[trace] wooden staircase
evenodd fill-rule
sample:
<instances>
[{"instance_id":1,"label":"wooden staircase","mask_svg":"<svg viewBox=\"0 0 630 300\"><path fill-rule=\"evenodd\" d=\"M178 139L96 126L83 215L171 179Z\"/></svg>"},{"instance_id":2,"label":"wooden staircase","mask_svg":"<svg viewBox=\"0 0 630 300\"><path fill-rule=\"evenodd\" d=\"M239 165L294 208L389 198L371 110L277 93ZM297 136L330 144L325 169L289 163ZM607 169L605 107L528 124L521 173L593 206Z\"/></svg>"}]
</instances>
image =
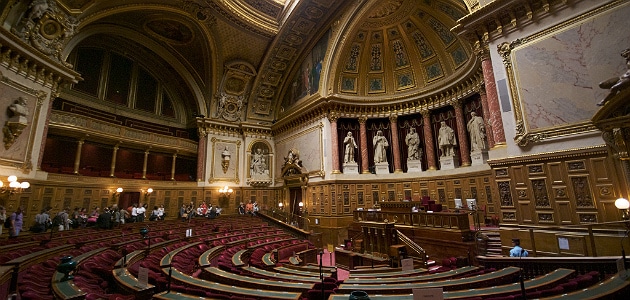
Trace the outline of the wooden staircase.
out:
<instances>
[{"instance_id":1,"label":"wooden staircase","mask_svg":"<svg viewBox=\"0 0 630 300\"><path fill-rule=\"evenodd\" d=\"M476 233L477 241L478 255L493 257L498 257L503 256L502 251L499 229L492 229L484 228Z\"/></svg>"}]
</instances>

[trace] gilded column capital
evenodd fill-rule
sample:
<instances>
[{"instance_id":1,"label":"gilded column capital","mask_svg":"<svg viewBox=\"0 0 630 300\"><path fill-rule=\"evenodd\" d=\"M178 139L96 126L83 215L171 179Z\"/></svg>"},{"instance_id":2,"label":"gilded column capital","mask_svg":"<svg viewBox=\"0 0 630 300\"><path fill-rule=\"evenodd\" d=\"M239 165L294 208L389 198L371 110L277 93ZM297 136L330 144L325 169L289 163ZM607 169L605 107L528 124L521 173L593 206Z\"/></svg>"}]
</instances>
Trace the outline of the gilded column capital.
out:
<instances>
[{"instance_id":1,"label":"gilded column capital","mask_svg":"<svg viewBox=\"0 0 630 300\"><path fill-rule=\"evenodd\" d=\"M482 61L490 58L489 46L487 42L478 41L474 43L473 47L473 51Z\"/></svg>"},{"instance_id":2,"label":"gilded column capital","mask_svg":"<svg viewBox=\"0 0 630 300\"><path fill-rule=\"evenodd\" d=\"M390 114L389 119L391 123L396 123L397 121L398 116L396 115L391 115Z\"/></svg>"},{"instance_id":3,"label":"gilded column capital","mask_svg":"<svg viewBox=\"0 0 630 300\"><path fill-rule=\"evenodd\" d=\"M332 123L337 121L340 117L338 112L329 112L327 116L328 120Z\"/></svg>"},{"instance_id":4,"label":"gilded column capital","mask_svg":"<svg viewBox=\"0 0 630 300\"><path fill-rule=\"evenodd\" d=\"M206 138L208 134L207 129L205 128L199 127L198 129L198 133L200 138Z\"/></svg>"},{"instance_id":5,"label":"gilded column capital","mask_svg":"<svg viewBox=\"0 0 630 300\"><path fill-rule=\"evenodd\" d=\"M368 118L365 116L361 116L359 117L358 118L358 122L361 124L365 124Z\"/></svg>"}]
</instances>

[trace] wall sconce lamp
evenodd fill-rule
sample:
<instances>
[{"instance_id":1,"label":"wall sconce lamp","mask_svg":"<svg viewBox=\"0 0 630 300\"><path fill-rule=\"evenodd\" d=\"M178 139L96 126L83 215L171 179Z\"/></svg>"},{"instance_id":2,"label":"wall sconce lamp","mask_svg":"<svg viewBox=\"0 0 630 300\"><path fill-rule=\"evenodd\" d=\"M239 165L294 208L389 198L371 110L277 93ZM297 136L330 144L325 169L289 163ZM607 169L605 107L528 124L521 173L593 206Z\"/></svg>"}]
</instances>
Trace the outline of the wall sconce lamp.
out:
<instances>
[{"instance_id":1,"label":"wall sconce lamp","mask_svg":"<svg viewBox=\"0 0 630 300\"><path fill-rule=\"evenodd\" d=\"M219 193L221 193L223 197L229 199L230 195L233 193L233 189L229 188L227 185L220 189L219 188Z\"/></svg>"},{"instance_id":2,"label":"wall sconce lamp","mask_svg":"<svg viewBox=\"0 0 630 300\"><path fill-rule=\"evenodd\" d=\"M282 210L283 210L283 204L284 203L280 202L278 204L279 209Z\"/></svg>"},{"instance_id":3,"label":"wall sconce lamp","mask_svg":"<svg viewBox=\"0 0 630 300\"><path fill-rule=\"evenodd\" d=\"M148 199L148 198L153 191L153 189L152 188L148 188L145 192L144 190L144 197L145 203Z\"/></svg>"},{"instance_id":4,"label":"wall sconce lamp","mask_svg":"<svg viewBox=\"0 0 630 300\"><path fill-rule=\"evenodd\" d=\"M304 207L304 204L301 200L298 204L300 211L301 212L302 212Z\"/></svg>"},{"instance_id":5,"label":"wall sconce lamp","mask_svg":"<svg viewBox=\"0 0 630 300\"><path fill-rule=\"evenodd\" d=\"M4 186L4 184L1 180L0 183L1 193L9 193L9 196L15 193L19 193L23 192L23 190L27 189L30 187L30 183L26 181L22 182L19 182L17 176L13 175L12 175L7 178L8 183L9 181L9 186Z\"/></svg>"},{"instance_id":6,"label":"wall sconce lamp","mask_svg":"<svg viewBox=\"0 0 630 300\"><path fill-rule=\"evenodd\" d=\"M123 191L123 188L119 187L118 187L112 195L112 199L113 201L117 200L117 199Z\"/></svg>"}]
</instances>

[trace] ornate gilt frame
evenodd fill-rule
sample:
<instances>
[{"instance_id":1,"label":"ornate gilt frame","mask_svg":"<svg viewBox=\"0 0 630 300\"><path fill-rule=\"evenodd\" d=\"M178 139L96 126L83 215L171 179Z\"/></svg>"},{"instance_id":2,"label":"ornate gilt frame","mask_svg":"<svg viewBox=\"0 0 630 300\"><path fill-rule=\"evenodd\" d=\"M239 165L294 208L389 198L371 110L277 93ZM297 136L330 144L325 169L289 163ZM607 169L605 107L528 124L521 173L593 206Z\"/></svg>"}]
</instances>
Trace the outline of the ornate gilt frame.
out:
<instances>
[{"instance_id":1,"label":"ornate gilt frame","mask_svg":"<svg viewBox=\"0 0 630 300\"><path fill-rule=\"evenodd\" d=\"M34 108L29 117L29 122L25 131L22 135L27 137L26 138L25 146L17 151L24 151L20 153L21 159L12 159L5 156L0 157L0 165L14 167L21 170L27 175L33 168L32 154L36 138L36 132L39 125L39 121L42 107L49 94L44 91L34 89L21 84L5 76L0 73L0 83L7 87L15 91L15 95L10 94L5 91L3 96L10 100L12 100L11 96L22 96L28 99L27 100L35 102ZM5 151L16 151L16 147ZM3 105L2 109L4 110L8 107ZM7 101L6 103L10 103L11 101Z\"/></svg>"},{"instance_id":2,"label":"ornate gilt frame","mask_svg":"<svg viewBox=\"0 0 630 300\"><path fill-rule=\"evenodd\" d=\"M579 26L585 21L614 7L620 5L618 1L605 5L581 15L541 31L537 32L526 37L517 39L511 42L503 42L497 46L497 50L502 59L507 75L515 120L515 134L514 139L517 144L522 147L528 146L531 143L537 143L545 140L564 136L568 136L597 131L597 129L589 119L582 122L578 122L538 129L533 129L528 126L526 113L524 112L519 95L519 90L517 85L518 71L514 68L515 58L515 52L519 50L533 45L541 40L559 32Z\"/></svg>"},{"instance_id":3,"label":"ornate gilt frame","mask_svg":"<svg viewBox=\"0 0 630 300\"><path fill-rule=\"evenodd\" d=\"M233 182L237 184L240 183L239 177L240 159L240 151L241 141L228 140L218 139L214 136L211 140L212 144L212 153L211 172L210 177L207 182L211 183L221 181ZM236 159L234 171L234 177L220 177L220 174L215 174L215 167L216 163L221 164L221 160L217 161L217 153L221 153L222 149L216 147L218 143L227 144L235 144L236 154L231 156Z\"/></svg>"}]
</instances>

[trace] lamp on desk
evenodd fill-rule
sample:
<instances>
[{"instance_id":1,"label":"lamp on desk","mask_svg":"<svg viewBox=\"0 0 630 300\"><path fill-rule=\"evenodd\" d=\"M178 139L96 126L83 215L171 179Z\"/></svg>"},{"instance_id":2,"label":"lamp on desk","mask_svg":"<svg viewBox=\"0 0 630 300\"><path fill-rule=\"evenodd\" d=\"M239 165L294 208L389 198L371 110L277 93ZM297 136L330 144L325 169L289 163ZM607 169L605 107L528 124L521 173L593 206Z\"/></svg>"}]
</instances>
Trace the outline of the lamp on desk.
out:
<instances>
[{"instance_id":1,"label":"lamp on desk","mask_svg":"<svg viewBox=\"0 0 630 300\"><path fill-rule=\"evenodd\" d=\"M623 246L624 239L628 236L628 232L630 231L630 216L629 211L630 207L630 203L627 199L623 198L620 198L615 201L615 205L621 212L621 216L623 221L625 221L626 228L627 228L623 237L620 242L621 246L621 250L624 269L624 270L627 269L626 263L626 259L625 250Z\"/></svg>"},{"instance_id":2,"label":"lamp on desk","mask_svg":"<svg viewBox=\"0 0 630 300\"><path fill-rule=\"evenodd\" d=\"M141 235L143 239L148 239L148 243L145 257L147 257L149 255L151 246L151 240L149 235L149 231L148 227L142 227L139 232Z\"/></svg>"}]
</instances>

